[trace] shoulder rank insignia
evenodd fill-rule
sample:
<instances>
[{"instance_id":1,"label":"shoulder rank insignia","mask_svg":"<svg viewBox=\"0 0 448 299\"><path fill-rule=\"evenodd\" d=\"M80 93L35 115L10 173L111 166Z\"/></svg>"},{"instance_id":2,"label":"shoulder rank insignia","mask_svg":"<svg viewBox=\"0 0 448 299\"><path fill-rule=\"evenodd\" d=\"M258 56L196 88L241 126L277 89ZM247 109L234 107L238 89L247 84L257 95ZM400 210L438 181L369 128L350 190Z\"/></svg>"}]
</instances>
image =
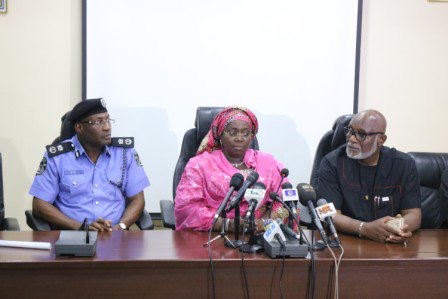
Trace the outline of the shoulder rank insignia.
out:
<instances>
[{"instance_id":1,"label":"shoulder rank insignia","mask_svg":"<svg viewBox=\"0 0 448 299\"><path fill-rule=\"evenodd\" d=\"M46 146L46 147L48 154L49 157L53 157L61 154L70 152L75 150L75 147L73 143L71 142L62 142L54 145L50 145Z\"/></svg>"},{"instance_id":2,"label":"shoulder rank insignia","mask_svg":"<svg viewBox=\"0 0 448 299\"><path fill-rule=\"evenodd\" d=\"M119 147L132 148L134 147L134 138L132 137L113 137L115 138L111 138L111 146Z\"/></svg>"}]
</instances>

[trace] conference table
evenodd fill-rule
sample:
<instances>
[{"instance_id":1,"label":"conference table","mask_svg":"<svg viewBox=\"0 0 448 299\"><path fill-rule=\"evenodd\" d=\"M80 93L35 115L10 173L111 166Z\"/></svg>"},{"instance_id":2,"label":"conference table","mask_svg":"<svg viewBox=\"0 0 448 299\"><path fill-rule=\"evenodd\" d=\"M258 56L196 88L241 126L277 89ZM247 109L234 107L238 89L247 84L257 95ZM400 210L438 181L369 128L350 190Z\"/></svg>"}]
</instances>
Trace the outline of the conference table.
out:
<instances>
[{"instance_id":1,"label":"conference table","mask_svg":"<svg viewBox=\"0 0 448 299\"><path fill-rule=\"evenodd\" d=\"M216 298L306 298L310 288L309 279L313 276L310 270L311 260L307 258L272 259L263 253L247 254L225 246L221 237L210 245L213 269L210 263L208 249L202 245L208 240L208 233L188 231L154 230L150 231L118 231L99 233L95 257L56 256L54 246L49 250L0 247L0 298L76 298L84 297L131 298L212 298L214 285ZM345 251L339 269L339 298L448 298L448 230L418 230L406 246L399 244L379 243L346 235L340 236ZM334 261L329 249L314 252L315 269L314 282L314 298L333 298L335 293ZM14 232L4 231L0 233L0 240L33 241L55 243L59 237L60 231L39 232L27 231ZM341 254L341 249L333 249L337 258Z\"/></svg>"}]
</instances>

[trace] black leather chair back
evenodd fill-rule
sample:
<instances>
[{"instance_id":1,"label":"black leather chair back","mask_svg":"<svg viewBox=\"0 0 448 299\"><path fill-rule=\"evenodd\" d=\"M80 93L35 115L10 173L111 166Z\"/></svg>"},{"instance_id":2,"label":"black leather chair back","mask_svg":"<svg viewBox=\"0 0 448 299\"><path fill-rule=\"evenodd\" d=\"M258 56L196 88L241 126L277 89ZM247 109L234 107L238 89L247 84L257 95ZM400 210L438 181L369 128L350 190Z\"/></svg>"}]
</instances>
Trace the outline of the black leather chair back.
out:
<instances>
[{"instance_id":1,"label":"black leather chair back","mask_svg":"<svg viewBox=\"0 0 448 299\"><path fill-rule=\"evenodd\" d=\"M2 156L0 152L0 230L16 230L16 231L20 230L20 228L18 222L16 218L5 218L4 196L3 190L3 186L2 165Z\"/></svg>"},{"instance_id":2,"label":"black leather chair back","mask_svg":"<svg viewBox=\"0 0 448 299\"><path fill-rule=\"evenodd\" d=\"M189 160L191 158L195 156L201 142L210 129L211 124L215 116L225 108L222 107L198 107L196 113L195 124L195 128L189 129L184 135L180 153L178 161L175 168L173 179L173 200L176 194L176 190L185 167ZM255 137L250 146L250 148L258 150L259 148L257 139Z\"/></svg>"},{"instance_id":3,"label":"black leather chair back","mask_svg":"<svg viewBox=\"0 0 448 299\"><path fill-rule=\"evenodd\" d=\"M346 143L346 138L344 132L344 127L349 124L354 114L346 114L348 115L343 115L337 118L334 122L331 130L325 133L318 144L314 158L310 180L310 184L316 189L318 188L318 171L322 160L327 154L336 149L342 145Z\"/></svg>"},{"instance_id":4,"label":"black leather chair back","mask_svg":"<svg viewBox=\"0 0 448 299\"><path fill-rule=\"evenodd\" d=\"M61 119L62 125L61 123L60 139L61 141L72 138L76 133L72 122L70 120L69 122L70 113L71 115L71 110L67 112L61 117Z\"/></svg>"},{"instance_id":5,"label":"black leather chair back","mask_svg":"<svg viewBox=\"0 0 448 299\"><path fill-rule=\"evenodd\" d=\"M2 157L0 152L0 224L2 224L5 218L4 202L3 191L3 185L2 168Z\"/></svg>"},{"instance_id":6,"label":"black leather chair back","mask_svg":"<svg viewBox=\"0 0 448 299\"><path fill-rule=\"evenodd\" d=\"M415 160L416 166L420 179L420 185L422 200L422 219L421 228L439 228L446 225L448 214L447 208L448 206L448 197L442 193L441 189L442 175L446 171L445 180L448 179L448 153L411 152L407 153Z\"/></svg>"},{"instance_id":7,"label":"black leather chair back","mask_svg":"<svg viewBox=\"0 0 448 299\"><path fill-rule=\"evenodd\" d=\"M76 133L73 125L71 121L69 121L70 113L71 115L71 110L67 112L61 117L61 124L60 135L53 141L53 145L62 141L72 138Z\"/></svg>"}]
</instances>

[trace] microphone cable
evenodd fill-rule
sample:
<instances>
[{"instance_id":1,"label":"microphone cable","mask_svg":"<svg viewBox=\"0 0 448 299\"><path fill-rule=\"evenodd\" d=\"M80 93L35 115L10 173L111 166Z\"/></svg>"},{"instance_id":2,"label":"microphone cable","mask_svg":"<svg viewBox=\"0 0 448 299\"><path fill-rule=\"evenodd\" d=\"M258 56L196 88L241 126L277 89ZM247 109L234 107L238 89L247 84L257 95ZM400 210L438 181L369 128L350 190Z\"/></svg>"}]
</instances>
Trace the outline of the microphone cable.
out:
<instances>
[{"instance_id":1,"label":"microphone cable","mask_svg":"<svg viewBox=\"0 0 448 299\"><path fill-rule=\"evenodd\" d=\"M241 256L241 262L243 277L245 294L247 299L251 298L250 297L250 293L247 278L246 267L245 265L244 252L242 249L242 248L245 244L245 234L246 230L245 227L246 223L244 220L242 230L242 244L240 248Z\"/></svg>"},{"instance_id":2,"label":"microphone cable","mask_svg":"<svg viewBox=\"0 0 448 299\"><path fill-rule=\"evenodd\" d=\"M339 298L339 269L340 263L344 254L344 250L342 244L338 245L341 249L341 255L340 253L338 260L331 247L330 247L328 243L326 246L329 250L332 255L334 262L334 270L335 268L334 275L334 287L335 293L334 298L337 299Z\"/></svg>"},{"instance_id":3,"label":"microphone cable","mask_svg":"<svg viewBox=\"0 0 448 299\"><path fill-rule=\"evenodd\" d=\"M314 293L316 277L316 269L314 253L311 244L308 239L300 225L298 218L297 220L297 215L295 215L289 207L283 200L279 200L279 197L280 198L276 192L271 192L270 195L271 199L272 199L281 203L283 207L287 209L288 213L293 214L293 218L297 225L301 236L304 238L306 245L307 243L309 254L310 254L311 264L310 268L311 276L309 280L308 281L309 285L307 297L311 299L315 298L314 297ZM312 233L312 239L314 236L313 235Z\"/></svg>"},{"instance_id":4,"label":"microphone cable","mask_svg":"<svg viewBox=\"0 0 448 299\"><path fill-rule=\"evenodd\" d=\"M211 250L211 236L213 229L213 224L210 228L209 233L207 245L209 260L211 271L210 270L211 275L212 285L212 297L213 299L216 298L215 285L215 277L213 261Z\"/></svg>"},{"instance_id":5,"label":"microphone cable","mask_svg":"<svg viewBox=\"0 0 448 299\"><path fill-rule=\"evenodd\" d=\"M281 245L280 252L281 254L283 251L282 263L280 275L279 282L280 294L280 298L282 299L283 297L283 286L282 281L283 283L283 277L285 265L286 255L286 250L285 246Z\"/></svg>"}]
</instances>

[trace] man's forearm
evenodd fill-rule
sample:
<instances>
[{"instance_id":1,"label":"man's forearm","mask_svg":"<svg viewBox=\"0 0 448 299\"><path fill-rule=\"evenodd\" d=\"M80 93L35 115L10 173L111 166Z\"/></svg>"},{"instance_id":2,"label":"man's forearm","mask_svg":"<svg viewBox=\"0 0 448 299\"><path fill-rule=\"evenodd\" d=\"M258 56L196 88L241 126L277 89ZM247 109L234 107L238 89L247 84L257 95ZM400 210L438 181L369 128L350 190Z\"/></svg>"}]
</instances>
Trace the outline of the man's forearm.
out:
<instances>
[{"instance_id":1,"label":"man's forearm","mask_svg":"<svg viewBox=\"0 0 448 299\"><path fill-rule=\"evenodd\" d=\"M404 223L408 225L408 230L411 232L416 230L420 228L421 222L421 209L410 209L408 210L404 210L402 211L402 215L404 218Z\"/></svg>"},{"instance_id":2,"label":"man's forearm","mask_svg":"<svg viewBox=\"0 0 448 299\"><path fill-rule=\"evenodd\" d=\"M52 224L59 228L63 228L73 230L77 230L82 224L68 217L64 214L57 208L41 199L35 197L33 200L33 214L38 217Z\"/></svg>"},{"instance_id":3,"label":"man's forearm","mask_svg":"<svg viewBox=\"0 0 448 299\"><path fill-rule=\"evenodd\" d=\"M343 215L338 211L338 213L333 219L336 229L341 232L349 234L358 235L360 234L360 227L361 221L354 219L351 218L347 216Z\"/></svg>"},{"instance_id":4,"label":"man's forearm","mask_svg":"<svg viewBox=\"0 0 448 299\"><path fill-rule=\"evenodd\" d=\"M121 222L125 223L127 227L131 226L133 224L138 220L142 213L145 205L143 191L138 194L128 199L129 202L120 220L120 222Z\"/></svg>"}]
</instances>

